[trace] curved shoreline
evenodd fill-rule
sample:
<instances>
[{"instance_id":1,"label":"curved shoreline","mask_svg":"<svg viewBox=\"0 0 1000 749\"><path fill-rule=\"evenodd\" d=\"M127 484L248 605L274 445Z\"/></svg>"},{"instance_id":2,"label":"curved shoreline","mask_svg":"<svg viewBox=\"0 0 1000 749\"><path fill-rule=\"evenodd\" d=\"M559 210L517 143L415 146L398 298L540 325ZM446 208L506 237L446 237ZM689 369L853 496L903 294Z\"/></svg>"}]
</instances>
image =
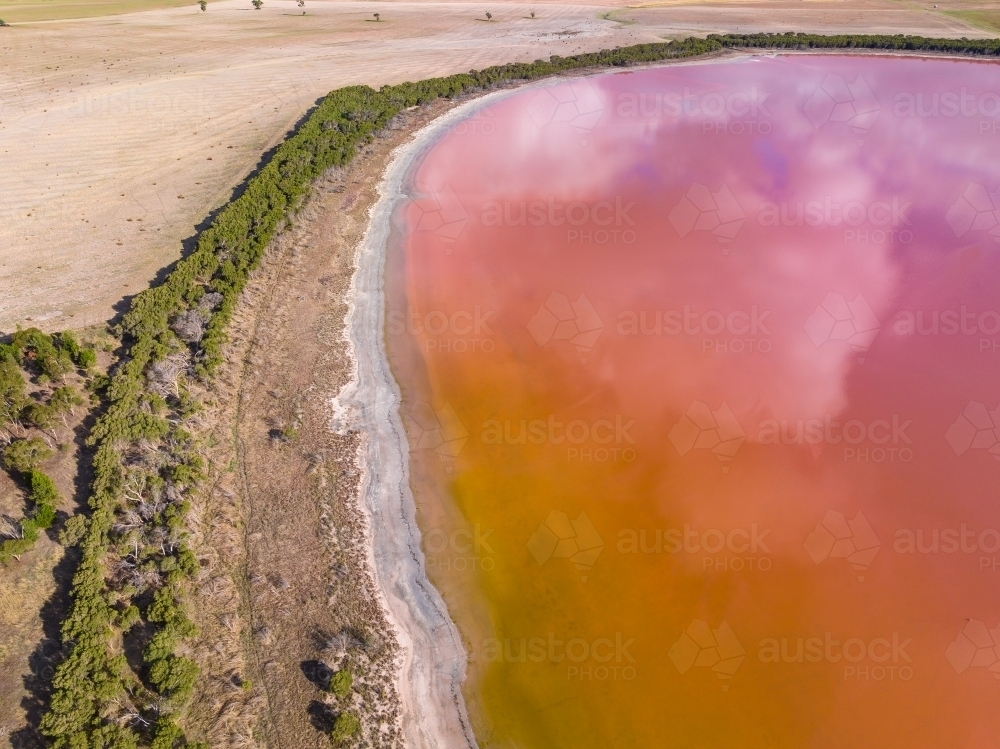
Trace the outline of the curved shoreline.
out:
<instances>
[{"instance_id":1,"label":"curved shoreline","mask_svg":"<svg viewBox=\"0 0 1000 749\"><path fill-rule=\"evenodd\" d=\"M592 69L504 88L461 103L416 131L408 142L396 148L377 186L378 198L368 213L368 228L355 253L355 270L347 300L348 308L344 331L352 368L351 380L332 402L334 432L360 431L362 436L357 459L362 475L358 498L368 532L368 561L385 611L398 639L401 654L396 682L406 746L433 749L459 747L478 749L463 697L467 658L460 634L440 593L428 579L414 499L409 482L409 448L399 411L402 396L388 364L385 339L384 268L393 212L406 197L406 180L419 157L453 124L501 99L527 89L550 86L568 78L610 75L656 67L714 64L750 57L781 55L881 54L924 57L927 53L885 52L869 50L761 50L730 52L711 57L657 62L621 70Z\"/></svg>"},{"instance_id":2,"label":"curved shoreline","mask_svg":"<svg viewBox=\"0 0 1000 749\"><path fill-rule=\"evenodd\" d=\"M459 632L442 597L428 578L409 474L409 446L400 415L401 394L390 368L386 351L384 273L387 247L394 209L406 198L406 180L418 158L452 125L499 100L530 88L551 86L570 78L618 74L618 70L588 69L572 74L525 83L481 95L458 105L417 130L407 143L395 148L377 186L378 199L369 210L368 227L354 257L355 269L348 295L344 334L352 369L350 381L331 403L333 430L340 434L358 430L361 434L357 463L361 474L358 502L366 526L368 563L386 615L397 636L401 654L396 682L406 746L422 749L478 748L462 693L468 658ZM708 58L662 62L628 68L629 72L652 67L717 63L751 55L731 52Z\"/></svg>"},{"instance_id":3,"label":"curved shoreline","mask_svg":"<svg viewBox=\"0 0 1000 749\"><path fill-rule=\"evenodd\" d=\"M384 264L392 214L404 196L405 179L416 159L441 133L460 119L521 87L484 95L459 105L417 131L409 142L397 148L377 187L379 198L369 212L369 226L355 256L355 271L349 295L345 331L353 369L351 381L333 401L333 428L338 432L360 429L362 436L358 459L362 474L359 500L370 533L369 562L385 609L399 641L401 656L397 685L402 711L402 726L407 746L431 749L460 746L478 749L461 691L466 675L467 656L456 625L451 621L443 598L427 577L414 499L409 484L409 446L399 413L400 392L389 368L384 337Z\"/></svg>"}]
</instances>

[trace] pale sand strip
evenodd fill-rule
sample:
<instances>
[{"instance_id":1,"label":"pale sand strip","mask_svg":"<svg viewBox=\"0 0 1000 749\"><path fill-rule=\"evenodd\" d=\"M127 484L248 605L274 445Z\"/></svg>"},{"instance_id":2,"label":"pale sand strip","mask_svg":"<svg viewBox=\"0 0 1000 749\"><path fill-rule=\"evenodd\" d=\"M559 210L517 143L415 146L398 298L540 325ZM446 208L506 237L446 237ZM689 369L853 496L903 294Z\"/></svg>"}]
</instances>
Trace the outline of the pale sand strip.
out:
<instances>
[{"instance_id":1,"label":"pale sand strip","mask_svg":"<svg viewBox=\"0 0 1000 749\"><path fill-rule=\"evenodd\" d=\"M379 199L370 212L370 226L356 256L356 264L345 329L354 368L352 380L333 402L334 430L360 429L363 436L359 458L362 471L361 497L370 536L369 561L388 616L395 629L402 652L397 686L402 706L403 728L408 748L477 747L460 690L466 675L466 654L457 629L449 617L444 601L427 578L409 479L409 449L399 413L400 391L389 369L385 346L383 271L392 213L403 197L404 178L419 154L453 123L511 91L487 95L458 106L417 132L409 143L397 149L378 187Z\"/></svg>"}]
</instances>

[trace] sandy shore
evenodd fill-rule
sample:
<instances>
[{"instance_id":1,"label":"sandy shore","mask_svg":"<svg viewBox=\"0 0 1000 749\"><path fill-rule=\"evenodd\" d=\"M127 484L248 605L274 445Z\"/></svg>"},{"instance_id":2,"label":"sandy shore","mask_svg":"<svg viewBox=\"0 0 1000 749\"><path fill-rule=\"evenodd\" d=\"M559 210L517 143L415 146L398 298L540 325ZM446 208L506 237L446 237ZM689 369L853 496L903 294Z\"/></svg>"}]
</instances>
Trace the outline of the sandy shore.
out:
<instances>
[{"instance_id":1,"label":"sandy shore","mask_svg":"<svg viewBox=\"0 0 1000 749\"><path fill-rule=\"evenodd\" d=\"M403 728L407 746L434 749L441 747L477 747L460 690L466 675L467 656L458 631L448 614L444 601L428 579L409 479L409 447L399 414L400 392L389 368L384 337L384 301L383 272L392 214L403 196L404 178L417 158L447 127L512 91L502 91L462 104L417 132L410 142L396 150L378 188L380 198L370 212L370 225L356 258L356 271L350 295L346 331L354 367L353 379L333 403L335 430L342 433L358 428L363 434L359 457L362 474L360 493L371 536L369 547L373 572L402 651L397 687L402 704Z\"/></svg>"}]
</instances>

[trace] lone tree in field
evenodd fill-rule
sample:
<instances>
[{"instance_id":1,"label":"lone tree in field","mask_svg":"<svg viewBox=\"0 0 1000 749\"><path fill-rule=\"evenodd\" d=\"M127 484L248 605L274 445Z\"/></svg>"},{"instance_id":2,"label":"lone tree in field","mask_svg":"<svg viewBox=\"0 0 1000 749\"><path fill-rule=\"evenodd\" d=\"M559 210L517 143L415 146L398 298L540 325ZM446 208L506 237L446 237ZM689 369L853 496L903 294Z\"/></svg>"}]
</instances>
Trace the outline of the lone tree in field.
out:
<instances>
[{"instance_id":1,"label":"lone tree in field","mask_svg":"<svg viewBox=\"0 0 1000 749\"><path fill-rule=\"evenodd\" d=\"M199 4L198 2L200 8L203 12L207 11L207 0L199 0Z\"/></svg>"},{"instance_id":2,"label":"lone tree in field","mask_svg":"<svg viewBox=\"0 0 1000 749\"><path fill-rule=\"evenodd\" d=\"M485 14L487 21L491 21L492 19L492 13L487 11Z\"/></svg>"},{"instance_id":3,"label":"lone tree in field","mask_svg":"<svg viewBox=\"0 0 1000 749\"><path fill-rule=\"evenodd\" d=\"M536 15L534 10L530 11L530 16L531 18L535 18L535 14Z\"/></svg>"},{"instance_id":4,"label":"lone tree in field","mask_svg":"<svg viewBox=\"0 0 1000 749\"><path fill-rule=\"evenodd\" d=\"M376 22L379 22L380 20L380 15L379 13L375 13L373 14Z\"/></svg>"},{"instance_id":5,"label":"lone tree in field","mask_svg":"<svg viewBox=\"0 0 1000 749\"><path fill-rule=\"evenodd\" d=\"M256 10L260 10L263 4L263 0L252 0L252 4Z\"/></svg>"}]
</instances>

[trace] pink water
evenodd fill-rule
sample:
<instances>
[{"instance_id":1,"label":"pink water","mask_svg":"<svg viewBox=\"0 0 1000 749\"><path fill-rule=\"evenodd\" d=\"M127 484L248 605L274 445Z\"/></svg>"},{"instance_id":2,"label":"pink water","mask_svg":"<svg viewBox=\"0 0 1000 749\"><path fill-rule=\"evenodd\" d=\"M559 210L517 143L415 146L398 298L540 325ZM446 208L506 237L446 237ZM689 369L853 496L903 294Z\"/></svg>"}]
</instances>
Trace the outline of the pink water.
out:
<instances>
[{"instance_id":1,"label":"pink water","mask_svg":"<svg viewBox=\"0 0 1000 749\"><path fill-rule=\"evenodd\" d=\"M402 212L388 270L388 350L401 387L429 574L445 596L471 657L466 697L481 747L1000 747L1000 352L1000 76L992 63L859 56L785 56L603 75L520 91L467 118L429 149L411 176L414 199Z\"/></svg>"}]
</instances>

